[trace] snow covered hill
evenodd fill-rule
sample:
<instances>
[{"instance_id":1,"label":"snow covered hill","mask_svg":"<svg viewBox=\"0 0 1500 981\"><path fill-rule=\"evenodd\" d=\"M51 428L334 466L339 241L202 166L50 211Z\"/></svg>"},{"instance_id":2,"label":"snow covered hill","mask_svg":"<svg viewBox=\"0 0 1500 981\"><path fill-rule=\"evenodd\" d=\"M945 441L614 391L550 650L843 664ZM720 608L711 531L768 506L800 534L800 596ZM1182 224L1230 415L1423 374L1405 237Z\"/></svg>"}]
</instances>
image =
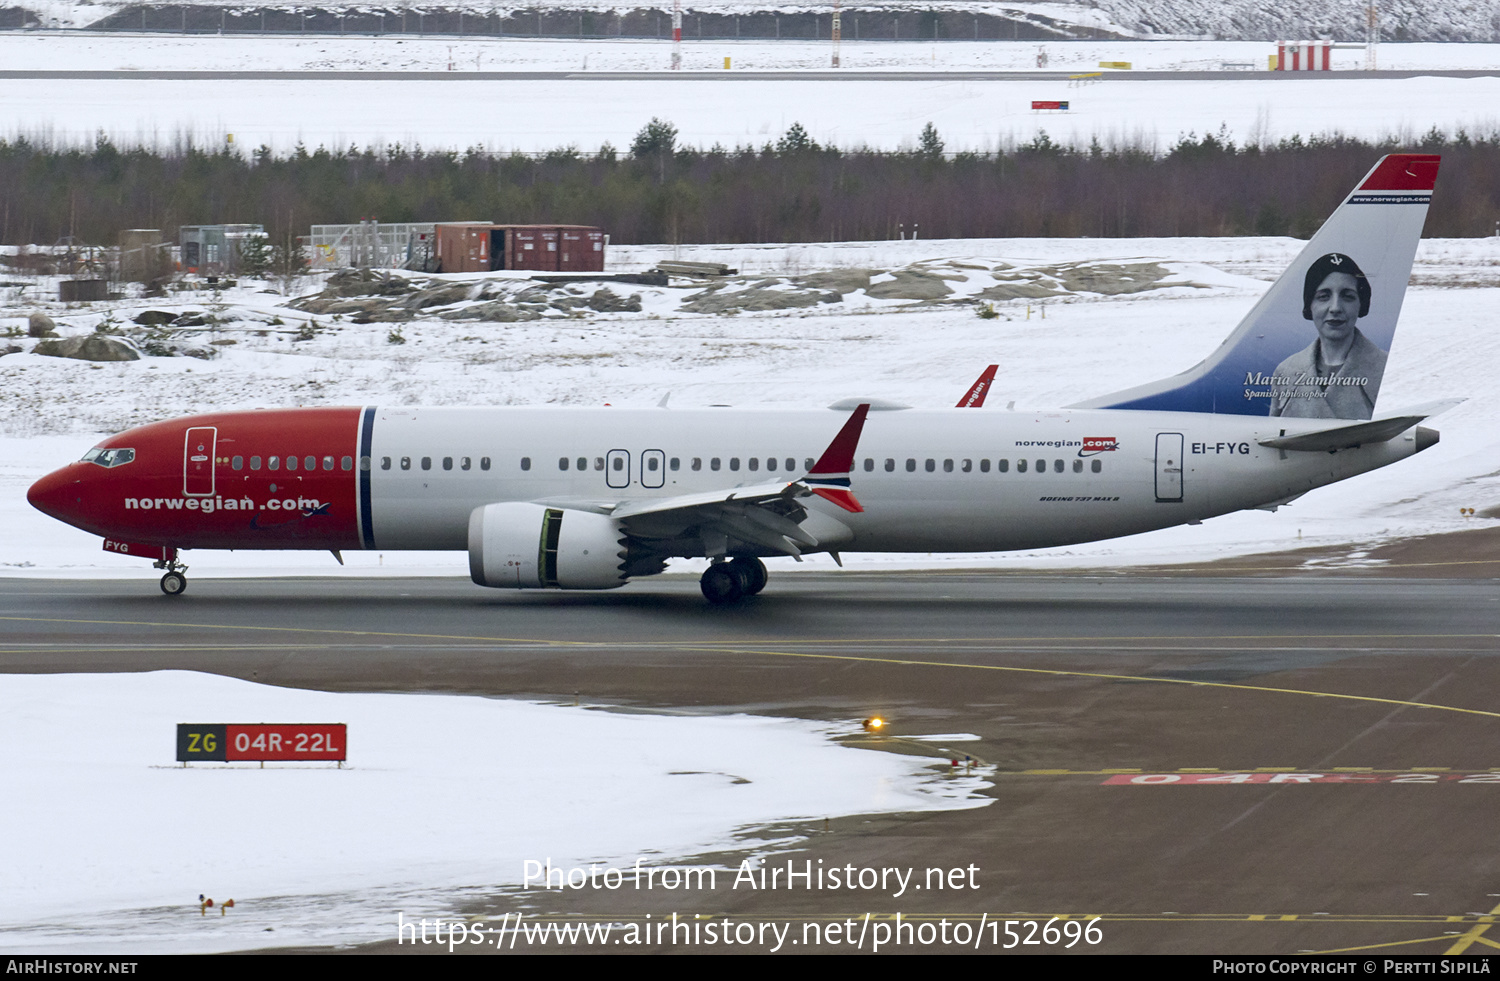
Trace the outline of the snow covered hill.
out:
<instances>
[{"instance_id":1,"label":"snow covered hill","mask_svg":"<svg viewBox=\"0 0 1500 981\"><path fill-rule=\"evenodd\" d=\"M1363 41L1366 27L1366 0L1333 0L1313 8L1264 0L1061 0L994 4L975 0L856 0L844 6L845 39L856 39L855 19L863 17L868 25L887 24L898 14L905 23L942 21L941 37L967 37L967 22L984 20L983 36L996 36L995 25L1008 24L1014 38L1180 37L1255 40L1326 38L1343 41ZM610 25L624 16L656 23L658 14L670 15L671 5L627 0L550 0L537 4L496 4L486 0L441 0L427 5L402 1L355 8L325 0L287 0L259 5L238 0L194 0L177 6L149 5L154 14L186 8L225 8L242 17L258 11L348 11L351 17L380 11L434 16L462 11L471 16L470 33L493 33L473 25L472 18L511 18L523 15L526 25L536 21L543 37L577 33L615 33L613 25L585 31L577 15L591 16L600 25ZM1500 41L1500 5L1458 0L1379 0L1381 36L1384 41ZM690 0L685 4L686 36L692 36L694 18L735 17L747 20L763 18L765 23L735 25L744 36L827 37L832 4L741 0ZM30 13L3 16L0 25L80 28L107 22L118 30L134 26L135 13L147 5L115 0L33 0L8 9ZM932 37L930 27L905 35L913 40ZM423 30L454 33L453 27L427 27ZM771 23L778 15L785 20L771 35ZM379 30L395 30L389 15ZM866 27L865 39L877 36L875 27ZM821 34L807 33L818 30L812 18L821 18Z\"/></svg>"}]
</instances>

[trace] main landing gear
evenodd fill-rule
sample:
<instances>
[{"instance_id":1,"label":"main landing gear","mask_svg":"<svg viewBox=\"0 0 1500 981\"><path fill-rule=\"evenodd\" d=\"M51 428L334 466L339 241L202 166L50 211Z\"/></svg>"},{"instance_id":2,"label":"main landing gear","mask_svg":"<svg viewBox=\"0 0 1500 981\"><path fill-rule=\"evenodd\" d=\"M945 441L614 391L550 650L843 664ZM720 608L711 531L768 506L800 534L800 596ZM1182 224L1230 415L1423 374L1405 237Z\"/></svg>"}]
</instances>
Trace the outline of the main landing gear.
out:
<instances>
[{"instance_id":1,"label":"main landing gear","mask_svg":"<svg viewBox=\"0 0 1500 981\"><path fill-rule=\"evenodd\" d=\"M712 604L723 605L735 602L745 597L757 594L763 590L768 580L768 573L761 559L751 556L739 556L730 561L716 561L704 573L700 582L700 588L705 598Z\"/></svg>"},{"instance_id":2,"label":"main landing gear","mask_svg":"<svg viewBox=\"0 0 1500 981\"><path fill-rule=\"evenodd\" d=\"M185 574L187 566L176 559L175 549L170 559L157 561L152 564L155 568L168 570L160 580L160 588L165 595L172 597L181 595L187 589L187 580Z\"/></svg>"}]
</instances>

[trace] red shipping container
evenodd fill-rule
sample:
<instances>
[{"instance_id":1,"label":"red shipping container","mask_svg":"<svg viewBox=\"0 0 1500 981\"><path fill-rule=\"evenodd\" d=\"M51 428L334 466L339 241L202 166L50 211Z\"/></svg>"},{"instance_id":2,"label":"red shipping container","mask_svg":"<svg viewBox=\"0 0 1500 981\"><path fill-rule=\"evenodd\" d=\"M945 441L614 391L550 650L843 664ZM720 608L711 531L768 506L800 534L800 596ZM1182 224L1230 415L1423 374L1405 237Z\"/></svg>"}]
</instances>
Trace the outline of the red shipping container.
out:
<instances>
[{"instance_id":1,"label":"red shipping container","mask_svg":"<svg viewBox=\"0 0 1500 981\"><path fill-rule=\"evenodd\" d=\"M587 226L559 226L560 242L559 271L602 272L604 268L604 233L595 227Z\"/></svg>"},{"instance_id":2,"label":"red shipping container","mask_svg":"<svg viewBox=\"0 0 1500 981\"><path fill-rule=\"evenodd\" d=\"M525 270L558 271L558 248L560 236L555 226L511 226L509 238L512 245L507 254L507 268Z\"/></svg>"},{"instance_id":3,"label":"red shipping container","mask_svg":"<svg viewBox=\"0 0 1500 981\"><path fill-rule=\"evenodd\" d=\"M489 271L491 267L489 250L491 222L455 222L435 225L440 272L448 273Z\"/></svg>"}]
</instances>

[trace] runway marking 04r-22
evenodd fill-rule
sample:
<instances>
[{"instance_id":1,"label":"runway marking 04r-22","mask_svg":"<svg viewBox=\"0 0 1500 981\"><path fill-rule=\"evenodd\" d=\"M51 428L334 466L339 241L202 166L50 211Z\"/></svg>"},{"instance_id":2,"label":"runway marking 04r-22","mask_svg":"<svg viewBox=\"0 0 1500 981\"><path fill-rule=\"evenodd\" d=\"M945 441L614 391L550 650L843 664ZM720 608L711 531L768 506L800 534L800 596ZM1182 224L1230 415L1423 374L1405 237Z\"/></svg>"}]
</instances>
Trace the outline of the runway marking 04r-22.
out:
<instances>
[{"instance_id":1,"label":"runway marking 04r-22","mask_svg":"<svg viewBox=\"0 0 1500 981\"><path fill-rule=\"evenodd\" d=\"M1380 783L1393 784L1426 784L1451 783L1500 785L1500 772L1442 773L1424 772L1358 773L1320 772L1224 772L1220 773L1148 773L1132 775L1118 774L1106 778L1101 784L1115 786L1257 785L1360 784Z\"/></svg>"}]
</instances>

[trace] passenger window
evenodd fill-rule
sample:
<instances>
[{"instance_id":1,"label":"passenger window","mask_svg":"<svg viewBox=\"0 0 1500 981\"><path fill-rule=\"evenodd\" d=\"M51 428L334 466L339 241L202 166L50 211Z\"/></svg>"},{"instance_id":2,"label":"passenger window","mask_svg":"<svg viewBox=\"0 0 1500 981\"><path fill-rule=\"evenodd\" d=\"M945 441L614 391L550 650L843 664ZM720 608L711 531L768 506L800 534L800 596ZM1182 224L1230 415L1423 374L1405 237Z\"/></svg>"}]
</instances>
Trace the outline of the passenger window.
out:
<instances>
[{"instance_id":1,"label":"passenger window","mask_svg":"<svg viewBox=\"0 0 1500 981\"><path fill-rule=\"evenodd\" d=\"M1096 459L1091 462L1091 471L1094 473L1099 473L1102 469L1102 465L1100 460Z\"/></svg>"},{"instance_id":2,"label":"passenger window","mask_svg":"<svg viewBox=\"0 0 1500 981\"><path fill-rule=\"evenodd\" d=\"M696 457L691 459L690 469L693 471L700 471L702 467L702 459Z\"/></svg>"},{"instance_id":3,"label":"passenger window","mask_svg":"<svg viewBox=\"0 0 1500 981\"><path fill-rule=\"evenodd\" d=\"M748 463L748 469L751 471L757 471L759 468L759 462L758 458L749 458Z\"/></svg>"},{"instance_id":4,"label":"passenger window","mask_svg":"<svg viewBox=\"0 0 1500 981\"><path fill-rule=\"evenodd\" d=\"M603 471L605 467L605 462L603 457L594 457L593 468L596 471Z\"/></svg>"},{"instance_id":5,"label":"passenger window","mask_svg":"<svg viewBox=\"0 0 1500 981\"><path fill-rule=\"evenodd\" d=\"M431 469L432 459L424 456L421 460L421 470L427 471Z\"/></svg>"},{"instance_id":6,"label":"passenger window","mask_svg":"<svg viewBox=\"0 0 1500 981\"><path fill-rule=\"evenodd\" d=\"M340 469L344 471L350 471L353 467L353 459L349 456L343 456L340 461Z\"/></svg>"},{"instance_id":7,"label":"passenger window","mask_svg":"<svg viewBox=\"0 0 1500 981\"><path fill-rule=\"evenodd\" d=\"M777 468L777 458L771 457L767 458L766 467L768 471L775 471Z\"/></svg>"},{"instance_id":8,"label":"passenger window","mask_svg":"<svg viewBox=\"0 0 1500 981\"><path fill-rule=\"evenodd\" d=\"M309 455L304 457L303 464L303 469L308 470L315 470L317 466L317 461L315 456Z\"/></svg>"},{"instance_id":9,"label":"passenger window","mask_svg":"<svg viewBox=\"0 0 1500 981\"><path fill-rule=\"evenodd\" d=\"M1009 463L1008 459L1001 459L997 461L997 471L1001 473L1009 472Z\"/></svg>"},{"instance_id":10,"label":"passenger window","mask_svg":"<svg viewBox=\"0 0 1500 981\"><path fill-rule=\"evenodd\" d=\"M732 471L738 471L740 467L740 458L734 457L729 459L729 469Z\"/></svg>"},{"instance_id":11,"label":"passenger window","mask_svg":"<svg viewBox=\"0 0 1500 981\"><path fill-rule=\"evenodd\" d=\"M990 472L990 462L987 458L980 460L980 471L986 473Z\"/></svg>"},{"instance_id":12,"label":"passenger window","mask_svg":"<svg viewBox=\"0 0 1500 981\"><path fill-rule=\"evenodd\" d=\"M277 456L269 456L267 463L268 469L271 471L277 471L280 467L280 458Z\"/></svg>"},{"instance_id":13,"label":"passenger window","mask_svg":"<svg viewBox=\"0 0 1500 981\"><path fill-rule=\"evenodd\" d=\"M954 461L950 458L944 460L943 465L943 469L945 473L951 473L954 469Z\"/></svg>"},{"instance_id":14,"label":"passenger window","mask_svg":"<svg viewBox=\"0 0 1500 981\"><path fill-rule=\"evenodd\" d=\"M961 472L968 473L972 471L972 461L968 459L964 459L961 464Z\"/></svg>"},{"instance_id":15,"label":"passenger window","mask_svg":"<svg viewBox=\"0 0 1500 981\"><path fill-rule=\"evenodd\" d=\"M672 457L674 458L670 458L669 465L670 470L675 472L680 470L680 458Z\"/></svg>"},{"instance_id":16,"label":"passenger window","mask_svg":"<svg viewBox=\"0 0 1500 981\"><path fill-rule=\"evenodd\" d=\"M286 459L286 470L290 472L298 470L298 458L290 455Z\"/></svg>"},{"instance_id":17,"label":"passenger window","mask_svg":"<svg viewBox=\"0 0 1500 981\"><path fill-rule=\"evenodd\" d=\"M453 469L453 457L444 457L442 464L444 471L450 471Z\"/></svg>"},{"instance_id":18,"label":"passenger window","mask_svg":"<svg viewBox=\"0 0 1500 981\"><path fill-rule=\"evenodd\" d=\"M400 469L404 471L411 469L411 457L402 457L400 461Z\"/></svg>"},{"instance_id":19,"label":"passenger window","mask_svg":"<svg viewBox=\"0 0 1500 981\"><path fill-rule=\"evenodd\" d=\"M244 461L244 457L240 455L236 455L232 459L231 465L233 470L238 471L243 469Z\"/></svg>"},{"instance_id":20,"label":"passenger window","mask_svg":"<svg viewBox=\"0 0 1500 981\"><path fill-rule=\"evenodd\" d=\"M612 463L612 467L616 472L623 470L624 465L624 461L623 457L617 457L619 456L613 458ZM525 469L526 465L523 465L523 469Z\"/></svg>"},{"instance_id":21,"label":"passenger window","mask_svg":"<svg viewBox=\"0 0 1500 981\"><path fill-rule=\"evenodd\" d=\"M1065 461L1061 459L1056 459L1054 462L1054 473L1061 473L1065 472Z\"/></svg>"},{"instance_id":22,"label":"passenger window","mask_svg":"<svg viewBox=\"0 0 1500 981\"><path fill-rule=\"evenodd\" d=\"M913 458L908 458L906 462L906 472L915 472L916 468L916 460Z\"/></svg>"},{"instance_id":23,"label":"passenger window","mask_svg":"<svg viewBox=\"0 0 1500 981\"><path fill-rule=\"evenodd\" d=\"M1046 462L1043 458L1036 461L1036 472L1041 473L1046 473Z\"/></svg>"},{"instance_id":24,"label":"passenger window","mask_svg":"<svg viewBox=\"0 0 1500 981\"><path fill-rule=\"evenodd\" d=\"M325 471L333 471L335 463L334 458L332 455L323 457L322 468Z\"/></svg>"},{"instance_id":25,"label":"passenger window","mask_svg":"<svg viewBox=\"0 0 1500 981\"><path fill-rule=\"evenodd\" d=\"M931 458L927 458L925 461L925 470L930 473L935 472L936 466L935 460Z\"/></svg>"},{"instance_id":26,"label":"passenger window","mask_svg":"<svg viewBox=\"0 0 1500 981\"><path fill-rule=\"evenodd\" d=\"M387 471L391 469L392 465L392 457L386 456L381 458L381 469ZM273 462L276 458L272 458Z\"/></svg>"},{"instance_id":27,"label":"passenger window","mask_svg":"<svg viewBox=\"0 0 1500 981\"><path fill-rule=\"evenodd\" d=\"M563 457L559 459L559 471L567 471L569 468L569 458Z\"/></svg>"},{"instance_id":28,"label":"passenger window","mask_svg":"<svg viewBox=\"0 0 1500 981\"><path fill-rule=\"evenodd\" d=\"M811 472L817 462L812 458L805 458L804 465L804 470Z\"/></svg>"},{"instance_id":29,"label":"passenger window","mask_svg":"<svg viewBox=\"0 0 1500 981\"><path fill-rule=\"evenodd\" d=\"M650 472L654 473L658 470L659 460L654 456L647 458L647 468Z\"/></svg>"},{"instance_id":30,"label":"passenger window","mask_svg":"<svg viewBox=\"0 0 1500 981\"><path fill-rule=\"evenodd\" d=\"M875 461L871 458L866 458L864 462L864 468L865 472L873 472L875 468Z\"/></svg>"},{"instance_id":31,"label":"passenger window","mask_svg":"<svg viewBox=\"0 0 1500 981\"><path fill-rule=\"evenodd\" d=\"M465 456L460 458L460 469L464 471L469 471L473 465L470 457Z\"/></svg>"},{"instance_id":32,"label":"passenger window","mask_svg":"<svg viewBox=\"0 0 1500 981\"><path fill-rule=\"evenodd\" d=\"M531 467L531 459L528 457L522 457L520 463L520 469L523 471L529 471Z\"/></svg>"},{"instance_id":33,"label":"passenger window","mask_svg":"<svg viewBox=\"0 0 1500 981\"><path fill-rule=\"evenodd\" d=\"M786 458L785 463L785 470L789 472L794 471L796 467L794 458Z\"/></svg>"},{"instance_id":34,"label":"passenger window","mask_svg":"<svg viewBox=\"0 0 1500 981\"><path fill-rule=\"evenodd\" d=\"M894 472L896 464L895 460L892 458L887 458L885 461L884 468L886 472Z\"/></svg>"},{"instance_id":35,"label":"passenger window","mask_svg":"<svg viewBox=\"0 0 1500 981\"><path fill-rule=\"evenodd\" d=\"M710 459L710 471L719 471L721 467L720 458L715 457Z\"/></svg>"},{"instance_id":36,"label":"passenger window","mask_svg":"<svg viewBox=\"0 0 1500 981\"><path fill-rule=\"evenodd\" d=\"M1072 468L1075 473L1081 473L1083 469L1083 461L1080 459L1075 459L1072 464Z\"/></svg>"},{"instance_id":37,"label":"passenger window","mask_svg":"<svg viewBox=\"0 0 1500 981\"><path fill-rule=\"evenodd\" d=\"M488 471L491 466L491 461L489 457L482 457L480 461L480 467L482 471Z\"/></svg>"},{"instance_id":38,"label":"passenger window","mask_svg":"<svg viewBox=\"0 0 1500 981\"><path fill-rule=\"evenodd\" d=\"M251 456L249 461L250 471L258 471L261 469L262 461L261 457L257 456Z\"/></svg>"},{"instance_id":39,"label":"passenger window","mask_svg":"<svg viewBox=\"0 0 1500 981\"><path fill-rule=\"evenodd\" d=\"M586 457L580 457L576 459L576 467L579 471L583 471L587 470L588 461Z\"/></svg>"},{"instance_id":40,"label":"passenger window","mask_svg":"<svg viewBox=\"0 0 1500 981\"><path fill-rule=\"evenodd\" d=\"M1026 473L1029 465L1025 459L1019 459L1017 462L1016 469L1018 473Z\"/></svg>"}]
</instances>

